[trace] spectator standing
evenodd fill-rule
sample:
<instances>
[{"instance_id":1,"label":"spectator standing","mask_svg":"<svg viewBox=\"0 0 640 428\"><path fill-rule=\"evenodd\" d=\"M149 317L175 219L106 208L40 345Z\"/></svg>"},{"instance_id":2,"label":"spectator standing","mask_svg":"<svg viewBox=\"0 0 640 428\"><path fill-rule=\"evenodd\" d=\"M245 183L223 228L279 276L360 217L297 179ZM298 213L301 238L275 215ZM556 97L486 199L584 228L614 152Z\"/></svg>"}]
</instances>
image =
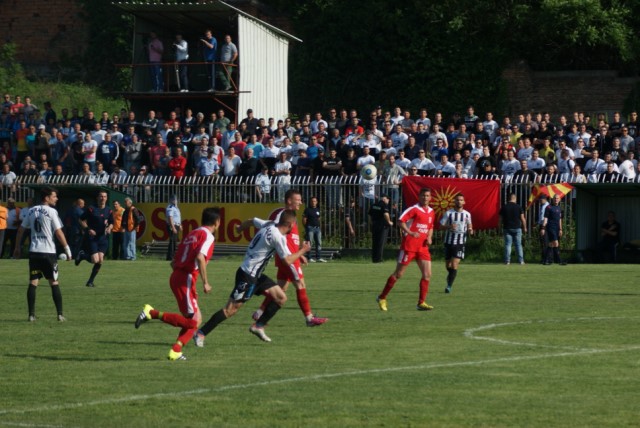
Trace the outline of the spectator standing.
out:
<instances>
[{"instance_id":1,"label":"spectator standing","mask_svg":"<svg viewBox=\"0 0 640 428\"><path fill-rule=\"evenodd\" d=\"M309 201L309 206L306 207L303 213L303 223L305 230L306 241L309 241L315 254L315 258L311 257L308 258L310 263L320 262L325 263L327 262L321 257L322 243L322 236L320 220L321 212L318 203L318 199L316 196L312 196Z\"/></svg>"},{"instance_id":2,"label":"spectator standing","mask_svg":"<svg viewBox=\"0 0 640 428\"><path fill-rule=\"evenodd\" d=\"M112 213L113 217L112 242L112 260L119 260L124 258L124 252L123 246L124 238L123 217L125 209L120 205L119 201L113 201L112 205L113 207Z\"/></svg>"},{"instance_id":3,"label":"spectator standing","mask_svg":"<svg viewBox=\"0 0 640 428\"><path fill-rule=\"evenodd\" d=\"M176 245L179 240L179 234L182 228L181 221L181 213L178 207L178 199L176 195L172 195L169 200L169 204L166 208L165 213L168 235L169 244L167 250L166 260L171 261L175 253Z\"/></svg>"},{"instance_id":4,"label":"spectator standing","mask_svg":"<svg viewBox=\"0 0 640 428\"><path fill-rule=\"evenodd\" d=\"M9 259L13 256L13 252L15 248L16 242L17 231L20 225L20 208L16 207L15 203L15 199L11 197L7 199L7 227L5 233L3 242L1 246L4 250L0 254L0 258L4 258L4 251L8 252Z\"/></svg>"},{"instance_id":5,"label":"spectator standing","mask_svg":"<svg viewBox=\"0 0 640 428\"><path fill-rule=\"evenodd\" d=\"M522 207L517 202L516 194L512 193L509 197L508 203L503 206L500 211L502 222L504 238L504 264L509 266L511 258L511 251L512 243L515 242L516 254L518 258L518 264L525 265L522 244L522 232L527 233L526 221Z\"/></svg>"},{"instance_id":6,"label":"spectator standing","mask_svg":"<svg viewBox=\"0 0 640 428\"><path fill-rule=\"evenodd\" d=\"M383 263L383 256L384 246L387 240L388 232L393 223L390 216L390 199L388 195L382 194L379 200L373 204L369 210L368 214L371 218L372 242L372 263Z\"/></svg>"},{"instance_id":7,"label":"spectator standing","mask_svg":"<svg viewBox=\"0 0 640 428\"><path fill-rule=\"evenodd\" d=\"M215 92L215 66L217 47L217 42L216 38L212 35L212 31L208 28L205 32L204 37L200 39L204 46L204 50L203 50L205 65L209 83L208 92Z\"/></svg>"},{"instance_id":8,"label":"spectator standing","mask_svg":"<svg viewBox=\"0 0 640 428\"><path fill-rule=\"evenodd\" d=\"M156 33L152 31L149 33L148 52L148 58L150 65L152 85L152 92L164 92L164 85L162 69L162 65L161 65L164 48L162 41L158 38Z\"/></svg>"},{"instance_id":9,"label":"spectator standing","mask_svg":"<svg viewBox=\"0 0 640 428\"><path fill-rule=\"evenodd\" d=\"M4 245L6 233L8 222L8 208L0 205L0 258L4 251Z\"/></svg>"},{"instance_id":10,"label":"spectator standing","mask_svg":"<svg viewBox=\"0 0 640 428\"><path fill-rule=\"evenodd\" d=\"M179 92L188 92L189 88L188 69L187 62L189 58L188 49L188 44L186 40L184 40L182 34L176 34L176 38L173 44L175 48L176 62L176 66L178 73L177 80Z\"/></svg>"},{"instance_id":11,"label":"spectator standing","mask_svg":"<svg viewBox=\"0 0 640 428\"><path fill-rule=\"evenodd\" d=\"M221 46L220 55L220 60L223 64L219 73L219 79L222 86L222 90L227 91L232 90L231 79L233 71L233 66L238 56L238 51L236 45L232 41L231 37L228 33L225 37L224 42Z\"/></svg>"},{"instance_id":12,"label":"spectator standing","mask_svg":"<svg viewBox=\"0 0 640 428\"><path fill-rule=\"evenodd\" d=\"M617 259L617 247L619 243L620 232L621 228L620 224L616 219L615 212L609 211L607 215L607 220L601 224L601 236L602 238L599 244L599 248L602 255L602 260L607 260L611 263L616 263Z\"/></svg>"},{"instance_id":13,"label":"spectator standing","mask_svg":"<svg viewBox=\"0 0 640 428\"><path fill-rule=\"evenodd\" d=\"M122 226L124 234L123 246L124 248L124 259L132 261L136 259L136 245L137 233L139 229L139 226L143 219L142 215L138 209L134 206L131 198L128 197L124 199L125 207L122 220Z\"/></svg>"}]
</instances>

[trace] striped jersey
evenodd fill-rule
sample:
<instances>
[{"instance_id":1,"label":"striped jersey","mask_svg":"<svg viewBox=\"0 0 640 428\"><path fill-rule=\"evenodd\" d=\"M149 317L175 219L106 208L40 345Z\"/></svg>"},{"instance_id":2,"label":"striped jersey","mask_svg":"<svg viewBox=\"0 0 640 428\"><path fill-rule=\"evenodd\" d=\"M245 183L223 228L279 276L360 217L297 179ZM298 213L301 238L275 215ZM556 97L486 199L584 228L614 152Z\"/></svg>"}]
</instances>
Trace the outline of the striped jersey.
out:
<instances>
[{"instance_id":1,"label":"striped jersey","mask_svg":"<svg viewBox=\"0 0 640 428\"><path fill-rule=\"evenodd\" d=\"M29 249L31 253L52 254L56 254L56 249L54 240L55 232L63 227L57 211L53 208L47 205L39 205L23 210L27 212L21 224L24 229L30 229L30 233L31 241Z\"/></svg>"},{"instance_id":2,"label":"striped jersey","mask_svg":"<svg viewBox=\"0 0 640 428\"><path fill-rule=\"evenodd\" d=\"M259 278L262 274L268 263L276 252L279 257L283 259L291 254L285 236L280 231L274 222L267 222L256 234L247 249L241 268L248 275L255 279Z\"/></svg>"},{"instance_id":3,"label":"striped jersey","mask_svg":"<svg viewBox=\"0 0 640 428\"><path fill-rule=\"evenodd\" d=\"M444 244L457 245L464 245L466 241L467 233L469 226L472 224L471 215L468 211L464 210L458 211L454 209L449 209L442 217L440 221L440 225L447 227L454 224L458 227L454 230L447 228L444 240Z\"/></svg>"}]
</instances>

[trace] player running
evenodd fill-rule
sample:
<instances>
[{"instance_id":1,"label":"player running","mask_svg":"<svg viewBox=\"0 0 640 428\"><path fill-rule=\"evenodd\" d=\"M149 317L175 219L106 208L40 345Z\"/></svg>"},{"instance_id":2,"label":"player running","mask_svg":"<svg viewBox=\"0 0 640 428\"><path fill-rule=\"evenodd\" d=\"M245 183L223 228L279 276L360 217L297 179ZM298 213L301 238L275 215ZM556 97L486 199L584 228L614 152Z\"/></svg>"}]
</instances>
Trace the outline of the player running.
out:
<instances>
[{"instance_id":1,"label":"player running","mask_svg":"<svg viewBox=\"0 0 640 428\"><path fill-rule=\"evenodd\" d=\"M296 221L295 210L285 210L281 214L277 223L270 222L261 228L248 246L243 262L236 272L235 285L230 295L226 306L215 313L211 317L194 336L194 341L197 347L204 347L204 337L224 321L234 315L254 294L271 296L269 303L259 318L250 328L250 332L266 342L272 342L263 329L269 321L285 303L287 298L283 289L270 278L263 273L271 257L276 253L288 265L292 264L310 250L310 244L305 241L299 250L292 254L288 247L285 236L291 233ZM243 226L248 227L254 220L244 221Z\"/></svg>"},{"instance_id":2,"label":"player running","mask_svg":"<svg viewBox=\"0 0 640 428\"><path fill-rule=\"evenodd\" d=\"M62 298L59 286L57 257L54 236L64 248L67 260L71 260L71 251L68 245L62 229L63 225L57 212L54 208L58 199L57 190L50 187L42 187L41 192L41 205L34 206L29 209L17 232L16 240L19 244L26 229L30 230L29 262L30 280L27 295L29 318L30 323L36 320L35 311L36 291L40 278L44 277L48 280L51 287L53 301L56 307L58 321L62 322L66 321L63 312ZM21 246L17 244L14 251L14 258L19 259L21 254Z\"/></svg>"},{"instance_id":3,"label":"player running","mask_svg":"<svg viewBox=\"0 0 640 428\"><path fill-rule=\"evenodd\" d=\"M430 310L434 308L425 302L428 291L431 274L431 256L429 250L432 240L433 229L435 220L435 212L429 205L431 198L431 190L427 188L422 188L419 193L419 202L405 210L399 218L399 225L403 232L403 237L395 271L390 275L382 292L377 299L379 307L383 312L388 310L386 298L398 279L402 277L409 263L415 258L422 275L419 285L420 289L417 310L424 311Z\"/></svg>"},{"instance_id":4,"label":"player running","mask_svg":"<svg viewBox=\"0 0 640 428\"><path fill-rule=\"evenodd\" d=\"M453 283L456 277L459 264L464 257L467 233L473 236L474 232L470 213L464 209L465 201L463 193L458 193L454 199L454 207L446 212L441 219L440 223L446 230L444 241L446 266L448 272L447 279L447 285L445 289L445 293L451 293Z\"/></svg>"},{"instance_id":5,"label":"player running","mask_svg":"<svg viewBox=\"0 0 640 428\"><path fill-rule=\"evenodd\" d=\"M171 264L173 271L170 278L170 286L178 304L181 314L161 312L146 304L136 319L134 328L139 328L142 323L152 319L158 319L165 323L181 328L176 342L169 352L168 360L186 360L181 349L189 342L202 322L202 316L198 303L198 296L196 288L198 274L202 277L204 293L209 293L212 289L208 281L206 267L213 254L214 246L214 234L220 224L220 212L218 208L209 207L203 210L202 215L201 226L190 233L183 239L175 253Z\"/></svg>"},{"instance_id":6,"label":"player running","mask_svg":"<svg viewBox=\"0 0 640 428\"><path fill-rule=\"evenodd\" d=\"M321 325L328 321L328 318L316 317L312 312L309 300L307 295L305 283L300 261L304 264L307 264L306 257L302 257L291 264L285 263L279 255L276 255L275 263L277 268L277 278L278 284L286 293L289 283L293 283L296 290L296 295L299 306L305 318L306 326L312 327ZM296 189L290 189L285 194L285 206L282 210L278 212L274 220L278 223L281 213L285 210L289 210L298 211L302 203L302 199L300 191ZM291 253L295 253L299 251L300 240L297 221L294 221L291 233L286 235L287 245ZM271 296L267 295L258 310L254 312L252 317L255 321L259 319L272 300ZM259 221L257 227L267 222Z\"/></svg>"},{"instance_id":7,"label":"player running","mask_svg":"<svg viewBox=\"0 0 640 428\"><path fill-rule=\"evenodd\" d=\"M86 284L87 287L95 287L94 281L100 270L109 246L109 235L113 228L113 217L111 209L107 205L108 196L106 191L99 191L96 200L96 204L86 209L80 218L80 223L86 234L85 243L88 252L80 250L76 256L74 265L78 266L83 259L93 264L93 267L89 278Z\"/></svg>"}]
</instances>

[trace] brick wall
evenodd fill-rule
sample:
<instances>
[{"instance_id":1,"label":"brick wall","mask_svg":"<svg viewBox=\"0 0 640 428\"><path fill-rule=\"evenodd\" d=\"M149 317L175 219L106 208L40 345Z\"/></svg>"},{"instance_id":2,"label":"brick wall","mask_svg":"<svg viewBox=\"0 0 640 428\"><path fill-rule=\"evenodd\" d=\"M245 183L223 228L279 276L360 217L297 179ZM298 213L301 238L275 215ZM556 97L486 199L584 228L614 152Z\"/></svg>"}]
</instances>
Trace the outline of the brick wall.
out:
<instances>
[{"instance_id":1,"label":"brick wall","mask_svg":"<svg viewBox=\"0 0 640 428\"><path fill-rule=\"evenodd\" d=\"M76 0L2 0L2 10L0 14L0 26L3 30L2 42L11 42L17 45L17 60L22 63L29 69L38 69L44 71L53 63L58 62L61 54L66 53L70 55L77 53L84 47L87 36L87 25L80 16L80 6Z\"/></svg>"},{"instance_id":2,"label":"brick wall","mask_svg":"<svg viewBox=\"0 0 640 428\"><path fill-rule=\"evenodd\" d=\"M560 115L570 115L575 111L583 111L591 114L601 112L609 113L622 110L625 100L638 80L634 78L621 78L616 71L572 71L538 72L531 70L525 61L520 61L513 64L503 71L503 77L507 83L508 99L508 109L507 114L514 115L527 112L548 111L555 119Z\"/></svg>"}]
</instances>

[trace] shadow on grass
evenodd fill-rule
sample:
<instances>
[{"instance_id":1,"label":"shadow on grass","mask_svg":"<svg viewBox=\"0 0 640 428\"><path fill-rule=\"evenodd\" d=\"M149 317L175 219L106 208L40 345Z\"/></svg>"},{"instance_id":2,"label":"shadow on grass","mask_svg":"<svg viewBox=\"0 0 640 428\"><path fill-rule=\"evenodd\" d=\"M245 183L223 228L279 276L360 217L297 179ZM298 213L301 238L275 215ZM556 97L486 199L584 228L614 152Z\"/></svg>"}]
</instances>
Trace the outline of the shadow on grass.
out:
<instances>
[{"instance_id":1,"label":"shadow on grass","mask_svg":"<svg viewBox=\"0 0 640 428\"><path fill-rule=\"evenodd\" d=\"M111 358L102 358L94 356L67 356L45 355L21 354L4 354L3 356L7 358L11 358L28 359L50 361L59 361L82 362L112 362L129 361L136 360L134 361L147 360L152 361L158 359L153 357L145 358L140 358L137 354L133 357Z\"/></svg>"}]
</instances>

